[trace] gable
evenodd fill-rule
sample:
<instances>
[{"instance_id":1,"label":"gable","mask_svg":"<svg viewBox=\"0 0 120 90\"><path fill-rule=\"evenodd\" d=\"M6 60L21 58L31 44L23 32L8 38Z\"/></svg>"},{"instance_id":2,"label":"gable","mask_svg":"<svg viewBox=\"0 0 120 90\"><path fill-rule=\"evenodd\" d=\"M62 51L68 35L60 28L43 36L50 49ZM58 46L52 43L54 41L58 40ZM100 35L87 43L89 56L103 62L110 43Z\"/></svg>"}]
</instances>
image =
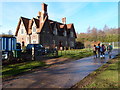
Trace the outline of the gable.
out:
<instances>
[{"instance_id":1,"label":"gable","mask_svg":"<svg viewBox=\"0 0 120 90\"><path fill-rule=\"evenodd\" d=\"M51 32L52 30L52 29L48 20L46 20L43 25L41 31L42 32L51 33L53 32Z\"/></svg>"},{"instance_id":2,"label":"gable","mask_svg":"<svg viewBox=\"0 0 120 90\"><path fill-rule=\"evenodd\" d=\"M21 35L26 35L27 33L23 22L21 21L18 32L18 36Z\"/></svg>"},{"instance_id":3,"label":"gable","mask_svg":"<svg viewBox=\"0 0 120 90\"><path fill-rule=\"evenodd\" d=\"M37 31L37 27L35 22L33 22L32 29L32 33L36 33Z\"/></svg>"},{"instance_id":4,"label":"gable","mask_svg":"<svg viewBox=\"0 0 120 90\"><path fill-rule=\"evenodd\" d=\"M39 28L40 27L37 31L37 33L46 32L44 31L52 33L52 28L48 19L48 16L46 16L42 24L41 22L40 24Z\"/></svg>"},{"instance_id":5,"label":"gable","mask_svg":"<svg viewBox=\"0 0 120 90\"><path fill-rule=\"evenodd\" d=\"M21 21L24 26L27 34L28 34L29 26L29 20L31 20L23 17L20 17L18 24L16 29L15 36L17 36L21 23Z\"/></svg>"},{"instance_id":6,"label":"gable","mask_svg":"<svg viewBox=\"0 0 120 90\"><path fill-rule=\"evenodd\" d=\"M67 34L70 34L71 32L71 30L74 34L75 38L77 38L77 37L74 26L73 24L67 24Z\"/></svg>"}]
</instances>

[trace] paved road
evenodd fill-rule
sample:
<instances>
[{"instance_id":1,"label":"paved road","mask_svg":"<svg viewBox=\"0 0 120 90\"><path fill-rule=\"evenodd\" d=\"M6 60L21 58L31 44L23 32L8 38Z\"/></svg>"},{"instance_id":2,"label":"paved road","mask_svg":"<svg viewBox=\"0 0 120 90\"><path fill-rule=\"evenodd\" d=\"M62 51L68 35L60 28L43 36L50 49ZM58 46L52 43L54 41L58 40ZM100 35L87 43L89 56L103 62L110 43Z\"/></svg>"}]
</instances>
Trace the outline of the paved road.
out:
<instances>
[{"instance_id":1,"label":"paved road","mask_svg":"<svg viewBox=\"0 0 120 90\"><path fill-rule=\"evenodd\" d=\"M55 66L52 66L46 69L38 71L28 74L21 76L20 76L17 78L10 81L3 82L3 88L68 88L72 86L81 80L89 74L98 68L109 60L108 55L106 55L105 59L93 59L93 56L85 58L80 59L75 61L71 61L71 62ZM114 50L112 54L112 59L116 55L118 54L118 50Z\"/></svg>"}]
</instances>

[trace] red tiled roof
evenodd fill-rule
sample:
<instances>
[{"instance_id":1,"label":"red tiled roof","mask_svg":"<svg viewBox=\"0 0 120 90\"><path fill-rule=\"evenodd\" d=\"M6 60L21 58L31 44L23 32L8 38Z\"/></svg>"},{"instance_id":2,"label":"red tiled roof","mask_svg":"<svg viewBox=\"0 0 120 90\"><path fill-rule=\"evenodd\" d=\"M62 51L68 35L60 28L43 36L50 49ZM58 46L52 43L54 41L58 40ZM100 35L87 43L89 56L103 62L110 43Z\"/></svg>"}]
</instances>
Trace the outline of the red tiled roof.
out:
<instances>
[{"instance_id":1,"label":"red tiled roof","mask_svg":"<svg viewBox=\"0 0 120 90\"><path fill-rule=\"evenodd\" d=\"M65 25L60 25L60 28L64 28Z\"/></svg>"},{"instance_id":2,"label":"red tiled roof","mask_svg":"<svg viewBox=\"0 0 120 90\"><path fill-rule=\"evenodd\" d=\"M67 29L71 29L73 24L65 24L67 25Z\"/></svg>"}]
</instances>

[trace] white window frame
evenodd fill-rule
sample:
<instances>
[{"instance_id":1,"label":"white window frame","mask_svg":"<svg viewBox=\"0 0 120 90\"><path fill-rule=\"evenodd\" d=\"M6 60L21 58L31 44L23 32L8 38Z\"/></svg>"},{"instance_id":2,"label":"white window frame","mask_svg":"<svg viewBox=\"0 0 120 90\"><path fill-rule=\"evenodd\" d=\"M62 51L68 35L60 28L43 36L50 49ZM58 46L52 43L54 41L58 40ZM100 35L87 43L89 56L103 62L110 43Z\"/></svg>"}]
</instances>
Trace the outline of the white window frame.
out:
<instances>
[{"instance_id":1,"label":"white window frame","mask_svg":"<svg viewBox=\"0 0 120 90\"><path fill-rule=\"evenodd\" d=\"M55 44L55 40L53 40L53 44Z\"/></svg>"},{"instance_id":2,"label":"white window frame","mask_svg":"<svg viewBox=\"0 0 120 90\"><path fill-rule=\"evenodd\" d=\"M67 33L65 29L64 34L64 36L67 36Z\"/></svg>"},{"instance_id":3,"label":"white window frame","mask_svg":"<svg viewBox=\"0 0 120 90\"><path fill-rule=\"evenodd\" d=\"M38 42L35 40L33 40L33 44L35 44ZM36 43L34 43L34 42L35 42Z\"/></svg>"},{"instance_id":4,"label":"white window frame","mask_svg":"<svg viewBox=\"0 0 120 90\"><path fill-rule=\"evenodd\" d=\"M55 35L59 34L57 32L57 28L54 28L53 34Z\"/></svg>"},{"instance_id":5,"label":"white window frame","mask_svg":"<svg viewBox=\"0 0 120 90\"><path fill-rule=\"evenodd\" d=\"M70 32L70 33L71 38L72 37L74 36L73 31Z\"/></svg>"},{"instance_id":6,"label":"white window frame","mask_svg":"<svg viewBox=\"0 0 120 90\"><path fill-rule=\"evenodd\" d=\"M36 31L36 26L33 26L32 29L33 33L37 32ZM34 30L35 30L35 31L34 32Z\"/></svg>"},{"instance_id":7,"label":"white window frame","mask_svg":"<svg viewBox=\"0 0 120 90\"><path fill-rule=\"evenodd\" d=\"M68 43L66 40L66 45L67 47Z\"/></svg>"},{"instance_id":8,"label":"white window frame","mask_svg":"<svg viewBox=\"0 0 120 90\"><path fill-rule=\"evenodd\" d=\"M70 43L73 48L74 46L74 42L72 40L71 43Z\"/></svg>"},{"instance_id":9,"label":"white window frame","mask_svg":"<svg viewBox=\"0 0 120 90\"><path fill-rule=\"evenodd\" d=\"M27 35L26 40L26 42L29 43L29 37Z\"/></svg>"},{"instance_id":10,"label":"white window frame","mask_svg":"<svg viewBox=\"0 0 120 90\"><path fill-rule=\"evenodd\" d=\"M24 29L22 27L21 32L21 34L24 34Z\"/></svg>"}]
</instances>

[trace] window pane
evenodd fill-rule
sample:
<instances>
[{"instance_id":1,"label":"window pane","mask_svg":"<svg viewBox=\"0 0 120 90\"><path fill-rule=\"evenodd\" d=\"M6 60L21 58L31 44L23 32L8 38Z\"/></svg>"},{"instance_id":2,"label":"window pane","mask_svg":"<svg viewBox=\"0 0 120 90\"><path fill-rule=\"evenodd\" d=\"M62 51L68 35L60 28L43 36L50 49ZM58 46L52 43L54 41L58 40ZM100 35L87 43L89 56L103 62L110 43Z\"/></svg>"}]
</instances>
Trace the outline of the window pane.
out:
<instances>
[{"instance_id":1,"label":"window pane","mask_svg":"<svg viewBox=\"0 0 120 90\"><path fill-rule=\"evenodd\" d=\"M23 34L24 33L22 28L21 30L21 34Z\"/></svg>"},{"instance_id":2,"label":"window pane","mask_svg":"<svg viewBox=\"0 0 120 90\"><path fill-rule=\"evenodd\" d=\"M33 27L33 32L36 32L36 27Z\"/></svg>"}]
</instances>

